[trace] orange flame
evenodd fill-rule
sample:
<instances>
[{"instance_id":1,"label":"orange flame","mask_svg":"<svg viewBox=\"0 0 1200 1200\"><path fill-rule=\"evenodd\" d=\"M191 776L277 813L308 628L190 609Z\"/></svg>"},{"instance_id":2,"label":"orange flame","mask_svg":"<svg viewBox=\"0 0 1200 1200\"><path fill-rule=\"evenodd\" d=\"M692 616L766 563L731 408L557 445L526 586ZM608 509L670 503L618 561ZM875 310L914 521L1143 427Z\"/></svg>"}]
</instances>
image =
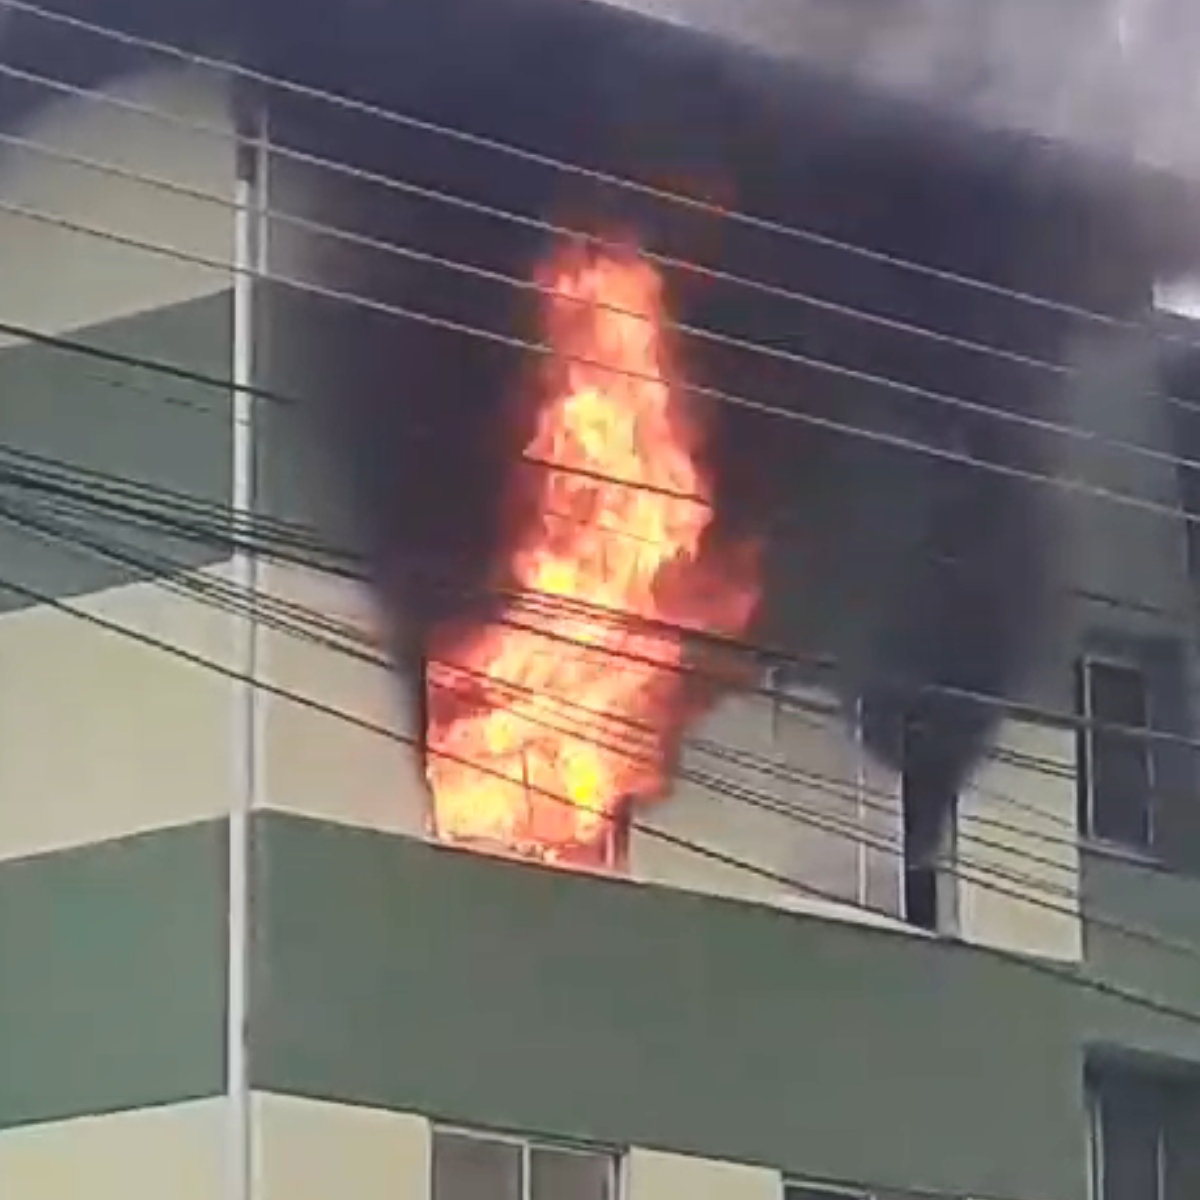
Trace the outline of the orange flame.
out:
<instances>
[{"instance_id":1,"label":"orange flame","mask_svg":"<svg viewBox=\"0 0 1200 1200\"><path fill-rule=\"evenodd\" d=\"M655 267L635 253L565 251L552 257L544 274L543 325L552 360L536 426L515 485L536 473L532 508L507 556L502 581L516 594L499 620L445 641L429 670L428 770L437 836L555 862L602 865L615 822L629 802L660 795L689 710L683 658L686 632L733 633L746 626L758 598L757 571L747 554L720 564L703 543L712 515L710 488L693 455L694 434L670 359L663 280Z\"/></svg>"}]
</instances>

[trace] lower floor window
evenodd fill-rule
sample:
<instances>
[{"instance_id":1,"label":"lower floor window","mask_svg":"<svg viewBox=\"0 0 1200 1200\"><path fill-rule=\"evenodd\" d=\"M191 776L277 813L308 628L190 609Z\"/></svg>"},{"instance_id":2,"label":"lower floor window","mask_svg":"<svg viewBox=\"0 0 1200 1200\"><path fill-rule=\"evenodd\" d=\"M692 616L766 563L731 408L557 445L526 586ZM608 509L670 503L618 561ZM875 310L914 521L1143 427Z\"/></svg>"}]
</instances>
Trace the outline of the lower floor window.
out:
<instances>
[{"instance_id":1,"label":"lower floor window","mask_svg":"<svg viewBox=\"0 0 1200 1200\"><path fill-rule=\"evenodd\" d=\"M618 1156L610 1151L547 1140L454 1129L441 1128L434 1131L432 1162L432 1200L617 1200Z\"/></svg>"},{"instance_id":2,"label":"lower floor window","mask_svg":"<svg viewBox=\"0 0 1200 1200\"><path fill-rule=\"evenodd\" d=\"M1200 1081L1190 1078L1162 1077L1125 1070L1095 1071L1089 1085L1090 1194L1093 1200L1195 1200L1200 1193Z\"/></svg>"}]
</instances>

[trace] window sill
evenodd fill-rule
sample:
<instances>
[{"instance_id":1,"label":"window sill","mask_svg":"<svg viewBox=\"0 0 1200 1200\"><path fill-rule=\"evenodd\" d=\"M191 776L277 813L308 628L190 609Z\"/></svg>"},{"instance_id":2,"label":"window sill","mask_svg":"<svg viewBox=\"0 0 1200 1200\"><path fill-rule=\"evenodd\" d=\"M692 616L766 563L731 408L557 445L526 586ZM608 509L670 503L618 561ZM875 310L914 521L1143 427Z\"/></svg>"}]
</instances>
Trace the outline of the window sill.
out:
<instances>
[{"instance_id":1,"label":"window sill","mask_svg":"<svg viewBox=\"0 0 1200 1200\"><path fill-rule=\"evenodd\" d=\"M1131 864L1165 870L1165 864L1162 858L1149 849L1145 850L1119 842L1086 836L1081 836L1080 841L1080 848L1082 852L1096 855L1101 857L1123 861Z\"/></svg>"}]
</instances>

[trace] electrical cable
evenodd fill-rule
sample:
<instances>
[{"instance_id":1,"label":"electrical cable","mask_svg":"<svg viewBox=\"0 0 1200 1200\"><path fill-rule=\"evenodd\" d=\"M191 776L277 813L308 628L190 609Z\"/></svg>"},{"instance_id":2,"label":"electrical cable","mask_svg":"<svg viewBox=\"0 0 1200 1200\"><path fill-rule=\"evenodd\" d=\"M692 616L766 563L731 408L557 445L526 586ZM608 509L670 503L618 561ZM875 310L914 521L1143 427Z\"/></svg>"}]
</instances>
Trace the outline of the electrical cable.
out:
<instances>
[{"instance_id":1,"label":"electrical cable","mask_svg":"<svg viewBox=\"0 0 1200 1200\"><path fill-rule=\"evenodd\" d=\"M990 414L999 416L1004 415L1008 415L989 408L988 410ZM1146 448L1142 447L1128 447L1135 452L1144 452ZM1174 459L1175 465L1187 465L1187 460L1182 460ZM1178 514L1175 510L1170 510L1170 515L1178 520ZM96 98L101 99L109 99L109 97L105 97L102 93L96 93ZM896 381L882 381L886 383L894 382ZM97 30L101 32L106 31Z\"/></svg>"},{"instance_id":2,"label":"electrical cable","mask_svg":"<svg viewBox=\"0 0 1200 1200\"><path fill-rule=\"evenodd\" d=\"M34 603L75 618L107 632L125 638L270 694L421 750L418 740L330 705L228 667L185 648L73 606L49 594L0 576L0 589ZM1099 978L995 946L963 942L959 939L940 939L971 947L975 952L1005 961L1019 968L1052 977L1061 982L1113 998L1147 1011L1200 1027L1200 1013ZM772 883L843 906L846 901L819 888L807 886L783 873L772 871L663 830L631 820L631 828L651 838L712 861L744 871ZM507 784L512 782L497 772L439 751L442 756L472 770L495 774ZM556 803L569 802L546 791L545 797ZM535 785L529 784L530 791L543 792Z\"/></svg>"},{"instance_id":3,"label":"electrical cable","mask_svg":"<svg viewBox=\"0 0 1200 1200\"><path fill-rule=\"evenodd\" d=\"M26 326L0 321L0 334L60 351L77 354L106 363L146 371L217 390L225 394L235 387L231 379L139 355L131 355L64 336L49 334ZM1179 614L1166 607L1072 585L1065 590L1068 596L1105 605L1121 611L1178 622ZM636 483L571 465L545 462L525 457L520 461L534 467L652 493L681 498L678 493L643 482ZM302 404L297 398L261 385L248 385L240 389L256 399L289 407ZM217 410L212 406L198 406L187 400L162 396L164 402L211 413ZM954 566L958 560L942 555L929 554L922 559L939 565ZM142 392L127 380L100 380L105 383L126 390ZM424 427L409 426L409 432L422 432ZM53 464L53 460L41 456L40 461ZM67 465L59 459L57 465Z\"/></svg>"},{"instance_id":4,"label":"electrical cable","mask_svg":"<svg viewBox=\"0 0 1200 1200\"><path fill-rule=\"evenodd\" d=\"M867 429L813 413L788 409L711 386L686 383L678 385L679 391L832 432L1033 483L1101 499L1188 524L1200 524L1200 514L1189 513L1160 502L1119 492L1072 477L1043 475L1034 470L985 459L955 449L937 446L903 435ZM275 273L241 268L223 261L106 230L1 200L0 211L26 220L233 275L249 275L259 280L399 318L547 358L558 353L546 344L484 328L453 319ZM559 355L569 361L640 382L660 382L648 375L577 355Z\"/></svg>"},{"instance_id":5,"label":"electrical cable","mask_svg":"<svg viewBox=\"0 0 1200 1200\"><path fill-rule=\"evenodd\" d=\"M1096 430L1010 410L938 389L916 385L808 354L729 335L704 327L666 320L661 327L674 334L847 379L936 404L1049 435L1092 444L1179 469L1200 470L1200 460L1115 438ZM363 234L267 206L259 211L264 219L379 253L549 297L555 295L553 288L539 282ZM213 192L162 179L71 152L59 150L44 142L0 132L0 144L14 145L49 158L174 195L211 204L231 213L237 210L237 202ZM652 318L614 304L587 301L594 308L647 324ZM1160 398L1194 415L1200 415L1200 405L1166 394ZM1077 369L1066 367L1054 368L1065 377L1077 374ZM846 312L858 317L863 314L846 306Z\"/></svg>"},{"instance_id":6,"label":"electrical cable","mask_svg":"<svg viewBox=\"0 0 1200 1200\"><path fill-rule=\"evenodd\" d=\"M91 506L107 516L122 512L129 519L150 524L172 535L196 539L198 530L208 545L236 551L267 552L310 567L316 565L311 557L294 555L296 547L311 554L312 541L297 540L293 534L273 545L259 540L231 537L228 528L228 512L213 504L215 524L206 531L200 526L181 524L178 520L131 507L128 500L130 485L122 482L115 485L110 482L101 486L100 499L91 498ZM27 469L7 472L0 477L43 495L73 498L78 502L88 503L88 496L80 497L79 489L63 482L62 473L47 472L42 464L40 477ZM1013 756L1010 764L1070 779L1074 773L1062 765L1027 755ZM502 599L511 604L550 603L560 611L568 604L563 598L531 593L491 592L489 597ZM795 695L788 690L759 683L747 691L794 709L796 705ZM630 619L616 614L604 612L579 601L570 604L574 612L589 619L616 620L627 626ZM1145 730L1093 721L1088 726L1138 737L1145 737ZM336 573L343 578L363 579L361 567L343 561L333 564ZM994 790L986 793L980 790L979 794L989 794L1018 808L1028 808L1043 820L1048 814ZM36 455L28 456L21 452L0 448L0 457L21 462L29 459L44 464L45 460ZM649 622L634 622L642 624L652 633L680 634L677 628ZM1074 831L1074 824L1063 821L1063 827ZM326 560L318 565L328 570L331 564ZM998 761L1006 761L1005 755L994 755ZM978 816L977 821L988 822L989 818ZM1001 822L995 822L997 828L1006 828ZM808 661L793 657L794 662ZM1022 830L1030 837L1033 832ZM747 648L739 643L737 649ZM268 528L275 522L267 521Z\"/></svg>"},{"instance_id":7,"label":"electrical cable","mask_svg":"<svg viewBox=\"0 0 1200 1200\"><path fill-rule=\"evenodd\" d=\"M115 29L24 0L6 0L14 11L114 42L291 95L462 144L577 177L765 232L806 242L917 275L993 295L1111 328L1130 328L1130 323L1103 313L913 261L897 255L720 206L674 191L657 187L570 162L500 140L434 122L344 94L276 76L226 59L200 54L169 43Z\"/></svg>"},{"instance_id":8,"label":"electrical cable","mask_svg":"<svg viewBox=\"0 0 1200 1200\"><path fill-rule=\"evenodd\" d=\"M1162 1015L1187 1022L1200 1020L1200 1014L1143 995L1100 980L1090 978L1086 976L1053 968L1050 964L1041 963L1023 956L991 947L975 947L975 949L987 953L997 955L1025 969L1033 969L1052 974L1077 986L1084 986L1134 1005L1148 1009ZM68 605L56 601L51 597L43 597L39 599L32 598L30 589L24 589L0 578L0 587L25 595L27 599L59 609L85 619L91 618L91 614L82 613ZM37 6L24 3L20 0L12 0L13 7L32 13L40 11L44 15L51 18L60 16L45 10L39 10ZM101 622L102 627L109 625L110 631L116 633L121 632L129 636L137 636L139 640L152 642L156 639L147 639L130 631L111 627L111 623ZM219 664L209 663L183 652L196 664L222 670ZM1033 297L1026 301L1044 303L1048 306L1063 309L1071 306L1059 306L1053 302L1043 301L1039 298ZM1074 310L1073 315L1103 319L1099 314L1092 314L1084 310ZM704 852L704 847L686 846L693 853L700 852L706 857L717 857ZM284 81L280 81L275 86L281 86L288 90L297 89L299 85L291 85ZM980 281L971 281L950 276L950 280L961 283L980 283ZM813 893L811 889L805 889L791 880L787 886L793 887ZM1200 464L1190 463L1186 460L1177 460L1177 465L1196 466ZM472 138L472 144L488 144L485 139ZM662 198L667 198L686 201L686 198L672 196L667 192ZM68 22L86 27L88 23L78 22L72 18L67 18ZM650 836L661 835L661 831L643 830ZM741 870L753 869L750 864L738 863ZM606 182L621 182L602 175L598 175ZM740 218L752 223L759 224L757 218ZM173 648L160 644L158 648L170 652ZM262 686L258 680L248 680L252 686ZM1004 291L1004 289L993 289L991 285L981 284L987 290L997 290ZM660 195L656 189L644 189L652 194ZM934 274L940 277L943 273L927 269L929 273ZM348 105L357 106L363 103L346 101ZM543 161L540 156L530 156L536 161ZM236 673L222 671L226 674L232 674L233 678L238 678ZM867 255L874 256L876 252L866 251ZM1179 519L1181 514L1173 513L1174 518ZM839 897L835 902L844 903ZM91 27L98 31L103 27ZM686 839L679 839L680 842L686 843ZM306 93L316 89L305 89ZM1161 947L1163 944L1160 940L1157 944ZM999 417L1002 413L993 413ZM477 770L477 764L471 764ZM762 874L761 870L754 873ZM797 231L787 231L795 234ZM1118 325L1115 321L1109 323ZM849 247L852 251L857 248ZM557 800L562 798L550 797ZM591 175L599 174L587 172ZM178 648L174 648L177 653Z\"/></svg>"},{"instance_id":9,"label":"electrical cable","mask_svg":"<svg viewBox=\"0 0 1200 1200\"><path fill-rule=\"evenodd\" d=\"M981 406L986 408L990 415L1003 416L1010 415L990 409L985 406ZM1177 465L1193 465L1188 463L1184 459L1182 463L1175 459ZM1144 449L1145 448L1129 447L1128 448L1135 451ZM1056 432L1070 432L1067 430L1055 429ZM888 381L884 380L883 383L888 384L894 383L896 381ZM1170 515L1177 517L1179 514L1173 513Z\"/></svg>"},{"instance_id":10,"label":"electrical cable","mask_svg":"<svg viewBox=\"0 0 1200 1200\"><path fill-rule=\"evenodd\" d=\"M897 436L870 431L810 414L778 409L711 388L691 387L684 389L717 398L746 403L769 412L844 433L980 467L1041 484L1097 495L1130 507L1153 512L1185 524L1200 524L1200 514L1191 514L1151 500L1126 495L1073 479L1046 476ZM1004 706L1011 715L1078 728L1078 718L1033 705L1005 701L964 688L937 685L924 688L971 703ZM19 208L21 216L145 249L188 261L227 270L227 265L172 249L143 244L134 239L100 231L0 202L0 211ZM501 342L543 354L552 353L549 347L436 317L372 301L370 306ZM1135 730L1136 735L1146 740L1179 742L1182 736L1161 730ZM307 288L362 304L369 302L314 285L303 285ZM638 373L595 364L615 374L637 377ZM1128 732L1120 726L1113 726L1112 732ZM557 465L546 463L546 468L557 471Z\"/></svg>"},{"instance_id":11,"label":"electrical cable","mask_svg":"<svg viewBox=\"0 0 1200 1200\"><path fill-rule=\"evenodd\" d=\"M760 807L792 820L869 843L871 848L900 857L899 848L895 843L869 838L862 829L830 821L829 814L808 809L798 804L777 804L772 797L733 785L733 791L726 780L686 769L677 773L680 778L715 793ZM956 864L967 869L955 872L964 880L1066 916L1075 917L1078 910L1062 908L1031 897L1028 891L1017 892L986 881L997 878L1072 900L1077 899L1077 893L1071 889L1048 886L1044 880L1000 869L991 864L981 866L961 857ZM77 531L68 540L108 559L115 559L127 567L150 574L156 581L167 580L169 585L177 590L179 578L188 580L189 585L207 591L214 588L220 591L219 583L197 584L188 569L169 562L140 560ZM845 781L797 770L785 773L791 782L840 799L863 799L853 784L848 791ZM1191 955L1200 954L1200 947L1190 943L1172 942L1148 931L1097 916L1089 918L1099 925L1112 924L1119 931L1140 940L1150 940L1159 948L1167 948ZM297 636L312 636L304 631L282 626L262 610L262 597L257 597L248 608L237 596L236 589L225 588L234 595L234 611L263 620L272 627ZM41 531L43 536L63 538L62 531L47 530L46 524L27 514L23 517L9 506L0 512L8 521ZM735 755L733 765L746 766L760 774L785 774L778 771L779 764L754 756L738 759ZM377 667L387 667L387 661L374 656L365 656L336 643L332 647L325 641L325 647L351 653ZM600 744L591 731L574 728L547 727ZM696 740L692 744L727 761L726 748ZM588 720L609 719L611 715L583 709ZM607 749L623 754L636 753L625 746L605 745ZM1011 853L1011 847L976 839L982 844ZM502 682L501 686L517 691L523 690L520 686ZM318 624L328 631L331 624L318 616ZM894 804L886 812L891 818L897 814ZM450 663L453 670L467 670ZM495 684L499 681L488 679L488 683Z\"/></svg>"}]
</instances>

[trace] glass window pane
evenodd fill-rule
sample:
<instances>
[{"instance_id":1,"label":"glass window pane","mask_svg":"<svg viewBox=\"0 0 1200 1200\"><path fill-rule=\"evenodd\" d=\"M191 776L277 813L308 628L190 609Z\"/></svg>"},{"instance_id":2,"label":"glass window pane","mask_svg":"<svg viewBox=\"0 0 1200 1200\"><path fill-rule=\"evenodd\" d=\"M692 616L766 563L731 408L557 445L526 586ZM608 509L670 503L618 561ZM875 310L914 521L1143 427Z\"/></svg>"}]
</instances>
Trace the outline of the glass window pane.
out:
<instances>
[{"instance_id":1,"label":"glass window pane","mask_svg":"<svg viewBox=\"0 0 1200 1200\"><path fill-rule=\"evenodd\" d=\"M432 1200L521 1200L521 1149L517 1144L468 1135L438 1131L434 1133L433 1147Z\"/></svg>"},{"instance_id":2,"label":"glass window pane","mask_svg":"<svg viewBox=\"0 0 1200 1200\"><path fill-rule=\"evenodd\" d=\"M1093 743L1091 771L1093 794L1093 833L1098 837L1128 845L1145 846L1150 842L1150 815L1151 781L1148 757L1144 745L1116 735L1097 735Z\"/></svg>"},{"instance_id":3,"label":"glass window pane","mask_svg":"<svg viewBox=\"0 0 1200 1200\"><path fill-rule=\"evenodd\" d=\"M611 1155L535 1147L531 1152L530 1161L531 1181L530 1200L612 1200L610 1189L614 1165Z\"/></svg>"},{"instance_id":4,"label":"glass window pane","mask_svg":"<svg viewBox=\"0 0 1200 1200\"><path fill-rule=\"evenodd\" d=\"M1088 784L1090 788L1090 833L1101 838L1133 846L1145 846L1150 843L1152 777L1150 747L1145 738L1099 729L1089 731ZM1129 668L1100 663L1088 664L1088 715L1097 721L1132 727L1147 726L1148 704L1145 679L1140 672Z\"/></svg>"},{"instance_id":5,"label":"glass window pane","mask_svg":"<svg viewBox=\"0 0 1200 1200\"><path fill-rule=\"evenodd\" d=\"M1144 727L1147 722L1147 700L1145 679L1141 672L1133 668L1103 663L1091 663L1090 667L1091 681L1091 714L1096 720L1133 727Z\"/></svg>"},{"instance_id":6,"label":"glass window pane","mask_svg":"<svg viewBox=\"0 0 1200 1200\"><path fill-rule=\"evenodd\" d=\"M1100 1104L1102 1149L1101 1160L1101 1200L1161 1200L1158 1187L1160 1175L1159 1114L1152 1095L1140 1089L1109 1088L1101 1098Z\"/></svg>"}]
</instances>

